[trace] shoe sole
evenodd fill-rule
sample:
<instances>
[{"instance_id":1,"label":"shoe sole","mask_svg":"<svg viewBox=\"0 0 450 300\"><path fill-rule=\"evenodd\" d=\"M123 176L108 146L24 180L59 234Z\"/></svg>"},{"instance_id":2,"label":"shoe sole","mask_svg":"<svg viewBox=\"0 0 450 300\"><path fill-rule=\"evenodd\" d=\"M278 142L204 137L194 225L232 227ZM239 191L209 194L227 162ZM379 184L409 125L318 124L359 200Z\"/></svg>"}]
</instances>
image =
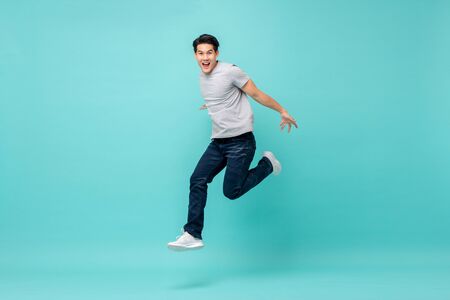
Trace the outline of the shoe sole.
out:
<instances>
[{"instance_id":1,"label":"shoe sole","mask_svg":"<svg viewBox=\"0 0 450 300\"><path fill-rule=\"evenodd\" d=\"M184 246L168 245L168 248L175 251L180 251L197 250L201 249L205 246L204 245L196 246Z\"/></svg>"}]
</instances>

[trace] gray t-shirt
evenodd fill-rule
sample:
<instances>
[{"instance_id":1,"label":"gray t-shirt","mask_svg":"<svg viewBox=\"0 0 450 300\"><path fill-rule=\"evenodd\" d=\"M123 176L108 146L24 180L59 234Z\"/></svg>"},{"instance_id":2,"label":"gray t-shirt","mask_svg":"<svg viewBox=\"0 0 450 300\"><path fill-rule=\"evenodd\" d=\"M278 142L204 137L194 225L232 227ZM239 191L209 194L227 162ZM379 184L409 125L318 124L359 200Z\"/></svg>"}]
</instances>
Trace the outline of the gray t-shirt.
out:
<instances>
[{"instance_id":1,"label":"gray t-shirt","mask_svg":"<svg viewBox=\"0 0 450 300\"><path fill-rule=\"evenodd\" d=\"M213 70L208 74L200 73L200 84L201 94L204 99L210 116L212 121L212 133L211 138L223 138L236 136L253 130L253 113L249 102L245 93L240 88L250 79L248 75L241 70L238 66L225 62L219 61Z\"/></svg>"}]
</instances>

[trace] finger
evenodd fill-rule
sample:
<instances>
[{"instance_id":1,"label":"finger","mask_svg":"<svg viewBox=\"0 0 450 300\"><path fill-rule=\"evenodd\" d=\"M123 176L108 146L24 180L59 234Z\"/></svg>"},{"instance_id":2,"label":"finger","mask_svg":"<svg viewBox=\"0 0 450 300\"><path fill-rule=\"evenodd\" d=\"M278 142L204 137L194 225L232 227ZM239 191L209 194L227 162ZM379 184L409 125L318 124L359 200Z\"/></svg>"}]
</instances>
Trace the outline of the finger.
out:
<instances>
[{"instance_id":1,"label":"finger","mask_svg":"<svg viewBox=\"0 0 450 300\"><path fill-rule=\"evenodd\" d=\"M288 133L290 133L291 129L291 125L289 122L288 127Z\"/></svg>"}]
</instances>

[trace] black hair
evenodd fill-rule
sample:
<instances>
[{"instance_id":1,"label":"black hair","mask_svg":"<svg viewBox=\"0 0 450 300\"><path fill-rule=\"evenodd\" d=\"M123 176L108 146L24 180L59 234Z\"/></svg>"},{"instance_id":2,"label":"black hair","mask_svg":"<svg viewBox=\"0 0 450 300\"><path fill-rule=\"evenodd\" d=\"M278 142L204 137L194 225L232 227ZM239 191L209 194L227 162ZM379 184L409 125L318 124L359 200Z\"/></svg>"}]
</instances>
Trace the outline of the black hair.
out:
<instances>
[{"instance_id":1,"label":"black hair","mask_svg":"<svg viewBox=\"0 0 450 300\"><path fill-rule=\"evenodd\" d=\"M198 51L197 50L197 46L204 43L213 45L214 51L216 51L218 50L219 44L218 40L213 36L208 34L203 34L201 35L193 41L194 52Z\"/></svg>"}]
</instances>

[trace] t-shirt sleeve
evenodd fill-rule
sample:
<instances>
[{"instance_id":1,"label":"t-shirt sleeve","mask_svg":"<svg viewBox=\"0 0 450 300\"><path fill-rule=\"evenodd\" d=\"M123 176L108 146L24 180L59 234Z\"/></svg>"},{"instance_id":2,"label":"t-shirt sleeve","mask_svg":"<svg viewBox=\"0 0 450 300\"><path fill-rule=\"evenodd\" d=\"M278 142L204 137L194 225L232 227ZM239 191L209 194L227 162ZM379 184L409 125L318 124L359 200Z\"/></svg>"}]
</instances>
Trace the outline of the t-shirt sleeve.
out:
<instances>
[{"instance_id":1,"label":"t-shirt sleeve","mask_svg":"<svg viewBox=\"0 0 450 300\"><path fill-rule=\"evenodd\" d=\"M232 81L233 85L234 85L239 88L242 88L245 84L250 78L245 72L241 70L238 66L234 65L231 68L230 74Z\"/></svg>"}]
</instances>

